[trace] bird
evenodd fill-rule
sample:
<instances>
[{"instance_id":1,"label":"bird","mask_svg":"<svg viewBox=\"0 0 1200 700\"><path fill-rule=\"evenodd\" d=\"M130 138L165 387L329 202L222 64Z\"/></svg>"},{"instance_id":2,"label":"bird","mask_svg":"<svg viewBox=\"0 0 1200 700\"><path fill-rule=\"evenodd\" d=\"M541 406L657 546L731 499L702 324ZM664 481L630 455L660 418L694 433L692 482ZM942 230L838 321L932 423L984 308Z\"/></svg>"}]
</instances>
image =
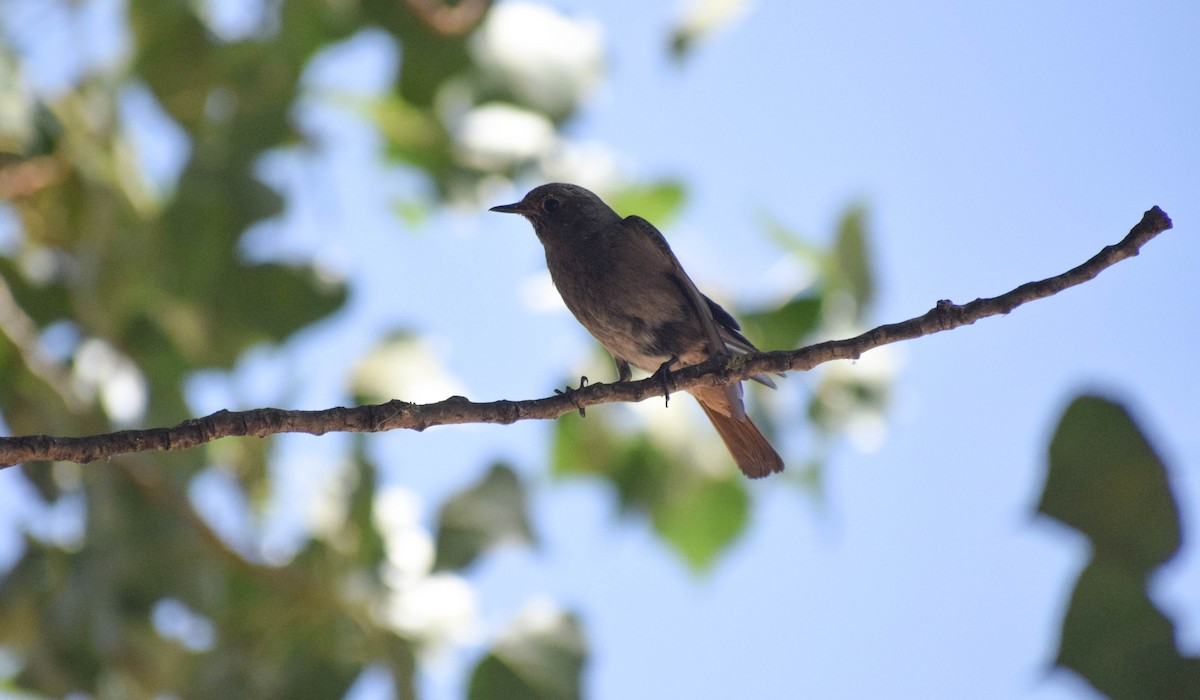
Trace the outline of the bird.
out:
<instances>
[{"instance_id":1,"label":"bird","mask_svg":"<svg viewBox=\"0 0 1200 700\"><path fill-rule=\"evenodd\" d=\"M489 211L521 215L531 223L545 253L546 263L555 287L573 315L613 356L621 383L632 379L631 366L667 378L671 370L702 363L718 353L748 354L759 351L743 334L732 315L697 289L659 230L647 220L635 215L622 217L592 191L573 183L549 183L536 187L517 203L494 206ZM757 479L784 470L783 460L745 412L740 382L724 387L699 386L686 390L697 400L743 474ZM764 374L752 378L774 389L775 383Z\"/></svg>"}]
</instances>

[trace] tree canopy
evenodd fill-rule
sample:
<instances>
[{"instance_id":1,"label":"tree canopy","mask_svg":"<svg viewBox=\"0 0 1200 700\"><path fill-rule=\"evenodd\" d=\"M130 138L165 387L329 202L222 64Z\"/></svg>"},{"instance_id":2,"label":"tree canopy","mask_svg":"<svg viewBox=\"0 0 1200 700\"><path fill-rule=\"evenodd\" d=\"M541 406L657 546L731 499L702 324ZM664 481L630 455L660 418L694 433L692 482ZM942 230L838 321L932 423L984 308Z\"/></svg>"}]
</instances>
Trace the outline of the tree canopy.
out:
<instances>
[{"instance_id":1,"label":"tree canopy","mask_svg":"<svg viewBox=\"0 0 1200 700\"><path fill-rule=\"evenodd\" d=\"M484 208L517 183L579 179L599 188L618 211L669 225L694 194L686 177L634 177L595 154L575 134L612 58L596 24L541 5L481 0L293 0L245 5L130 0L122 3L21 3L5 13L0 58L0 409L6 434L84 435L179 423L212 405L203 392L239 403L241 386L273 382L282 401L301 397L308 381L338 388L313 394L350 404L406 399L421 390L458 392L439 362L437 328L395 325L366 339L341 337L342 323L374 290L338 267L339 242L355 216L337 210L338 172L315 167L296 176L288 164L323 162L327 124L343 119L369 134L379 169L350 184L376 183L389 198L400 247L453 232L453 219ZM426 469L461 469L461 487L423 504L412 493L380 485L390 466L371 436L354 435L313 448L334 475L314 517L272 510L300 492L289 486L305 446L280 449L281 440L228 439L186 451L122 455L94 465L26 462L5 486L43 504L42 517L21 526L19 554L0 575L0 649L13 660L0 673L0 688L42 696L151 697L343 697L369 676L399 697L417 697L421 667L456 645L457 620L476 614L468 574L506 547L537 547L545 540L529 502L538 478L506 456L462 466L451 451ZM1171 623L1146 596L1147 578L1179 551L1182 525L1163 462L1124 408L1099 397L1072 402L1050 443L1049 475L1038 510L1086 535L1094 551L1069 603L1057 660L1112 697L1164 696L1200 685L1196 662L1178 652ZM760 496L711 446L629 408L563 416L550 430L545 468L556 484L601 483L619 513L651 531L684 567L700 575L713 571L750 528ZM859 200L839 211L826 235L806 237L772 214L760 216L760 237L808 281L781 298L736 303L745 333L763 348L789 349L863 330L877 319L880 296L870 207ZM566 601L541 602L485 632L462 685L471 698L579 698L592 648L588 619ZM797 382L782 399L751 394L751 407L769 433L806 436L801 450L792 443L785 483L820 500L827 458L858 428L883 421L892 405L890 369L833 370ZM698 3L681 14L659 47L683 73L712 30L735 17L721 3ZM288 243L300 207L326 208L325 255L300 254ZM343 52L361 48L383 66L369 79L321 72ZM426 289L428 296L447 296L482 263L442 259L415 264L436 269L445 287ZM287 352L320 354L279 378L255 358ZM52 53L55 34L91 37L73 58ZM280 528L301 531L280 545L270 536ZM420 308L428 299L412 296L387 303ZM607 378L597 350L587 371Z\"/></svg>"}]
</instances>

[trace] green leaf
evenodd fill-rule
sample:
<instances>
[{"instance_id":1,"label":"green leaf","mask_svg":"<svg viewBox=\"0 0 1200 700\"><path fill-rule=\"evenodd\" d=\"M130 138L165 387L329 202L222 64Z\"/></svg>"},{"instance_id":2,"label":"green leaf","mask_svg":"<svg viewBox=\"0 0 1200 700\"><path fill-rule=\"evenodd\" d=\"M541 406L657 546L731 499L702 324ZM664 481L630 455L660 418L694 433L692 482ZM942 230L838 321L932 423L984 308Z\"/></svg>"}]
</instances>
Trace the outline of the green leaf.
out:
<instances>
[{"instance_id":1,"label":"green leaf","mask_svg":"<svg viewBox=\"0 0 1200 700\"><path fill-rule=\"evenodd\" d=\"M42 327L53 321L70 317L72 309L69 288L63 284L53 283L38 284L32 283L20 272L12 259L0 256L0 277L8 287L17 304L22 311ZM60 251L49 249L42 249L42 253L48 256L60 255Z\"/></svg>"},{"instance_id":2,"label":"green leaf","mask_svg":"<svg viewBox=\"0 0 1200 700\"><path fill-rule=\"evenodd\" d=\"M581 697L580 680L586 653L585 643L579 622L573 615L541 610L532 610L525 613L505 632L489 654L478 664L471 677L468 697L472 700L573 700Z\"/></svg>"},{"instance_id":3,"label":"green leaf","mask_svg":"<svg viewBox=\"0 0 1200 700\"><path fill-rule=\"evenodd\" d=\"M388 155L393 159L413 164L431 172L442 172L450 167L450 136L432 113L414 106L394 94L359 108L376 126L387 141Z\"/></svg>"},{"instance_id":4,"label":"green leaf","mask_svg":"<svg viewBox=\"0 0 1200 700\"><path fill-rule=\"evenodd\" d=\"M1066 411L1050 444L1048 477L1038 510L1085 534L1092 541L1093 557L1076 584L1063 625L1057 664L1077 671L1099 691L1113 698L1193 698L1200 685L1200 660L1182 657L1175 646L1174 626L1153 604L1146 591L1151 573L1175 554L1181 544L1178 509L1168 484L1165 467L1124 407L1095 396L1083 396L1074 400Z\"/></svg>"},{"instance_id":5,"label":"green leaf","mask_svg":"<svg viewBox=\"0 0 1200 700\"><path fill-rule=\"evenodd\" d=\"M852 207L845 213L839 224L834 252L839 274L845 287L849 290L856 302L859 318L874 298L873 272L871 268L866 229L866 209L860 205Z\"/></svg>"},{"instance_id":6,"label":"green leaf","mask_svg":"<svg viewBox=\"0 0 1200 700\"><path fill-rule=\"evenodd\" d=\"M187 130L197 132L203 119L205 103L209 95L209 89L219 81L220 67L205 27L187 5L180 3L165 3L152 0L141 0L130 4L129 23L134 35L136 49L132 58L132 68L154 91L169 114Z\"/></svg>"},{"instance_id":7,"label":"green leaf","mask_svg":"<svg viewBox=\"0 0 1200 700\"><path fill-rule=\"evenodd\" d=\"M562 416L556 422L553 436L551 461L553 470L556 475L574 475L603 473L607 471L614 448L614 438L603 418L598 418L594 410L590 417L586 418L573 413Z\"/></svg>"},{"instance_id":8,"label":"green leaf","mask_svg":"<svg viewBox=\"0 0 1200 700\"><path fill-rule=\"evenodd\" d=\"M1200 659L1181 659L1174 643L1174 628L1171 622L1154 607L1146 593L1144 576L1130 569L1125 561L1099 553L1080 575L1064 621L1057 663L1079 673L1101 692L1113 698L1188 698L1187 689L1200 689Z\"/></svg>"},{"instance_id":9,"label":"green leaf","mask_svg":"<svg viewBox=\"0 0 1200 700\"><path fill-rule=\"evenodd\" d=\"M1085 534L1100 554L1120 557L1132 570L1145 575L1169 559L1178 550L1181 541L1178 508L1169 487L1163 463L1123 407L1099 397L1085 396L1073 401L1062 418L1050 446L1050 467L1043 495L1038 510Z\"/></svg>"},{"instance_id":10,"label":"green leaf","mask_svg":"<svg viewBox=\"0 0 1200 700\"><path fill-rule=\"evenodd\" d=\"M821 318L822 301L819 297L806 295L796 297L774 310L745 313L740 316L746 335L757 343L759 347L768 350L797 348L802 339L814 332L820 324Z\"/></svg>"},{"instance_id":11,"label":"green leaf","mask_svg":"<svg viewBox=\"0 0 1200 700\"><path fill-rule=\"evenodd\" d=\"M534 538L529 522L524 488L515 472L506 465L496 464L482 480L451 498L443 507L438 520L438 527L435 569L460 569L469 565L488 549L505 544L533 544Z\"/></svg>"},{"instance_id":12,"label":"green leaf","mask_svg":"<svg viewBox=\"0 0 1200 700\"><path fill-rule=\"evenodd\" d=\"M693 570L700 572L709 568L721 552L733 542L746 526L749 512L749 496L738 475L721 479L701 479L680 489L664 502L654 513L654 524L659 533L681 553Z\"/></svg>"},{"instance_id":13,"label":"green leaf","mask_svg":"<svg viewBox=\"0 0 1200 700\"><path fill-rule=\"evenodd\" d=\"M346 299L346 288L342 283L320 279L312 268L277 264L263 264L244 267L239 272L241 279L237 282L230 280L233 294L239 299L252 299L256 303L254 307L231 303L227 305L219 301L213 305L227 322L239 324L248 337L247 343L260 339L280 342L302 328L332 313L341 307Z\"/></svg>"},{"instance_id":14,"label":"green leaf","mask_svg":"<svg viewBox=\"0 0 1200 700\"><path fill-rule=\"evenodd\" d=\"M679 211L686 199L686 192L681 182L674 180L665 180L642 186L624 188L608 194L606 199L614 209L623 216L638 215L660 228L666 225Z\"/></svg>"}]
</instances>

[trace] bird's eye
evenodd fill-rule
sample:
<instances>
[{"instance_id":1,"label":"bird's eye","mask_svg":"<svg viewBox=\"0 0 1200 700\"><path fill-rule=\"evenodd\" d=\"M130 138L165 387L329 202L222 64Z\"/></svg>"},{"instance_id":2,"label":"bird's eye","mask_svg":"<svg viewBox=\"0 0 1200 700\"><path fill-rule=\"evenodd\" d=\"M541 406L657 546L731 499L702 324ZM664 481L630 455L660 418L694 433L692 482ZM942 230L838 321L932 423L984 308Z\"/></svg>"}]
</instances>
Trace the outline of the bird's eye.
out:
<instances>
[{"instance_id":1,"label":"bird's eye","mask_svg":"<svg viewBox=\"0 0 1200 700\"><path fill-rule=\"evenodd\" d=\"M559 208L560 204L559 200L550 196L542 202L542 207L544 211L551 213L555 211Z\"/></svg>"}]
</instances>

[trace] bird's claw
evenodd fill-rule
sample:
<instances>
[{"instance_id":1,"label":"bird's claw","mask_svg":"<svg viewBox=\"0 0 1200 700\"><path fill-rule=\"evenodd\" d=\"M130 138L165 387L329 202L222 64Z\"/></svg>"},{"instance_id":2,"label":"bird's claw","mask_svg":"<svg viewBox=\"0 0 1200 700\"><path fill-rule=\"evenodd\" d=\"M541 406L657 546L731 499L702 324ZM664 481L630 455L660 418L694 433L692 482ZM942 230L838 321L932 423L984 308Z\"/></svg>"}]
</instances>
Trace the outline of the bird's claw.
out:
<instances>
[{"instance_id":1,"label":"bird's claw","mask_svg":"<svg viewBox=\"0 0 1200 700\"><path fill-rule=\"evenodd\" d=\"M652 378L657 378L662 386L665 407L669 407L670 387L672 382L670 366L679 360L674 356L669 359L660 365L660 367L653 373Z\"/></svg>"},{"instance_id":2,"label":"bird's claw","mask_svg":"<svg viewBox=\"0 0 1200 700\"><path fill-rule=\"evenodd\" d=\"M586 376L581 376L578 388L574 388L567 386L565 390L555 389L555 394L568 397L576 407L581 417L586 417L585 407L579 403L577 399L572 397L574 393L586 387L589 381Z\"/></svg>"}]
</instances>

